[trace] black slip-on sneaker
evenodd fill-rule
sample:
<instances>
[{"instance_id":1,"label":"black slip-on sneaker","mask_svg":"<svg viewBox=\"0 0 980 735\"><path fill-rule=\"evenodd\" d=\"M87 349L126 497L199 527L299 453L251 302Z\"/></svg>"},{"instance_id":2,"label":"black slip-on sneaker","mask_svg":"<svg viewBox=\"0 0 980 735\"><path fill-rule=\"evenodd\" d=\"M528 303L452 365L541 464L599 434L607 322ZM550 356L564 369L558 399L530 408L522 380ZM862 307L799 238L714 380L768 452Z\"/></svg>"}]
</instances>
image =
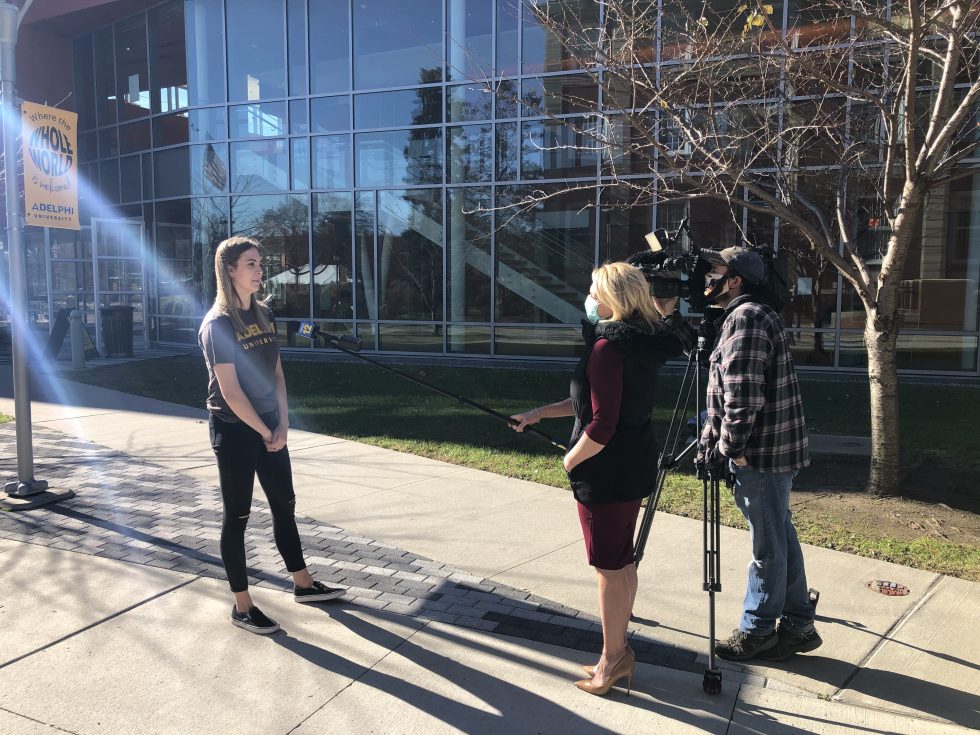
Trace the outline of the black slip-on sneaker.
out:
<instances>
[{"instance_id":1,"label":"black slip-on sneaker","mask_svg":"<svg viewBox=\"0 0 980 735\"><path fill-rule=\"evenodd\" d=\"M265 635L273 633L280 629L280 625L275 621L267 617L258 607L254 606L246 613L241 613L237 611L237 606L233 605L231 617L232 623L238 627L260 635Z\"/></svg>"},{"instance_id":2,"label":"black slip-on sneaker","mask_svg":"<svg viewBox=\"0 0 980 735\"><path fill-rule=\"evenodd\" d=\"M313 586L305 588L294 586L293 591L294 601L301 603L321 602L335 599L341 597L345 594L346 589L338 587L330 587L318 581L314 581Z\"/></svg>"}]
</instances>

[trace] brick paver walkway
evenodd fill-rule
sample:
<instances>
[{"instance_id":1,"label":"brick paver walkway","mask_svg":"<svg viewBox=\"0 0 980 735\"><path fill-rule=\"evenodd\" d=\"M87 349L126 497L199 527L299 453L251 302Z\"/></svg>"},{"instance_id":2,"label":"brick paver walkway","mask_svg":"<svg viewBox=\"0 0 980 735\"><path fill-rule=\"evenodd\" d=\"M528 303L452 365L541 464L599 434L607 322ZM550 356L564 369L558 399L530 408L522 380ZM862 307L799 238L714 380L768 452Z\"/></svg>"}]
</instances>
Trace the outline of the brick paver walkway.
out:
<instances>
[{"instance_id":1,"label":"brick paver walkway","mask_svg":"<svg viewBox=\"0 0 980 735\"><path fill-rule=\"evenodd\" d=\"M208 577L225 578L220 558L221 503L217 487L128 455L42 427L34 427L34 445L38 476L55 487L73 489L78 495L64 504L26 512L0 513L0 537ZM346 603L593 652L601 650L601 630L594 616L375 541L300 515L297 520L308 565L318 579L347 587ZM272 539L272 523L268 506L256 496L246 538L250 584L287 590L292 586ZM641 662L700 672L695 652L666 645L635 633L630 642ZM16 476L14 423L0 425L0 476Z\"/></svg>"}]
</instances>

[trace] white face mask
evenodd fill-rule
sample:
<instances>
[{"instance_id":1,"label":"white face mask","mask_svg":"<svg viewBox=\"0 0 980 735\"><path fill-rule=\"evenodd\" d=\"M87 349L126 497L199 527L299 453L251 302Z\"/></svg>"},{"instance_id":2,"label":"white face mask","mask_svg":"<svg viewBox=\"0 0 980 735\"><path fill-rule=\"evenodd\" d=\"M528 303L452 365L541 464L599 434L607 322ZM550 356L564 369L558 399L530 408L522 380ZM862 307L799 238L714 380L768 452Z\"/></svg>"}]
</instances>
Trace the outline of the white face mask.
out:
<instances>
[{"instance_id":1,"label":"white face mask","mask_svg":"<svg viewBox=\"0 0 980 735\"><path fill-rule=\"evenodd\" d=\"M590 295L587 296L584 305L585 313L586 317L591 323L596 324L601 318L598 312L599 306L599 302Z\"/></svg>"}]
</instances>

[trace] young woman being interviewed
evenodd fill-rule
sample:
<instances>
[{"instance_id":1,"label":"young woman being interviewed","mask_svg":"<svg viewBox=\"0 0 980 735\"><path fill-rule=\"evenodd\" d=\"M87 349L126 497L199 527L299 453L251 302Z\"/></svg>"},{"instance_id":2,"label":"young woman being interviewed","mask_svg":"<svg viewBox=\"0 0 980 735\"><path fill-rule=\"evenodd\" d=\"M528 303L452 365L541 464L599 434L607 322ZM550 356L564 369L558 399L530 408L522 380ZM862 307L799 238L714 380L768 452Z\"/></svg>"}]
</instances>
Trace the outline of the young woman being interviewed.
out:
<instances>
[{"instance_id":1,"label":"young woman being interviewed","mask_svg":"<svg viewBox=\"0 0 980 735\"><path fill-rule=\"evenodd\" d=\"M564 464L576 500L589 564L596 568L603 647L598 664L582 667L590 677L575 683L578 688L593 694L604 695L624 677L630 686L636 658L626 640L629 619L637 591L637 574L633 550L633 534L642 499L650 494L656 483L658 451L650 416L654 405L657 373L664 362L691 347L697 336L676 311L677 299L654 299L640 270L628 264L616 262L595 269L585 309L587 318L583 323L586 349L571 378L570 398L514 416L517 432L545 418L575 416L575 422Z\"/></svg>"},{"instance_id":2,"label":"young woman being interviewed","mask_svg":"<svg viewBox=\"0 0 980 735\"><path fill-rule=\"evenodd\" d=\"M222 241L215 253L216 299L200 326L199 339L209 373L207 404L211 444L216 456L224 512L220 544L222 560L235 601L231 615L232 624L258 634L274 633L280 626L254 606L248 591L244 532L249 518L254 480L257 475L272 512L275 543L294 581L293 595L296 602L319 602L343 596L345 589L330 587L314 580L307 569L294 514L295 500L287 443L288 423L286 387L279 355L279 343L271 311L256 297L262 285L261 245L252 238L237 236Z\"/></svg>"}]
</instances>

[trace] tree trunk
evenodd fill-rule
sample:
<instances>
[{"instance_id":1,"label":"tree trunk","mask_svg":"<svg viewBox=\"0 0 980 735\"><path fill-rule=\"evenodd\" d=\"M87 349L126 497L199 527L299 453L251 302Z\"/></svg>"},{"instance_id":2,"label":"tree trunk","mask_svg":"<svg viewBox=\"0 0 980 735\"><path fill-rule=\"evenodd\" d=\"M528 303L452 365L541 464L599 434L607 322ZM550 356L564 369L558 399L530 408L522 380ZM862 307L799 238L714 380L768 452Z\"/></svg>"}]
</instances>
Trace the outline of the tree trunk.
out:
<instances>
[{"instance_id":1,"label":"tree trunk","mask_svg":"<svg viewBox=\"0 0 980 735\"><path fill-rule=\"evenodd\" d=\"M875 496L895 495L899 493L900 463L900 441L898 403L898 381L896 359L897 330L896 325L897 305L891 298L879 299L878 305L869 309L869 317L866 322L864 340L868 355L868 364L870 391L871 443L871 459L868 491ZM881 309L892 314L880 314Z\"/></svg>"}]
</instances>

